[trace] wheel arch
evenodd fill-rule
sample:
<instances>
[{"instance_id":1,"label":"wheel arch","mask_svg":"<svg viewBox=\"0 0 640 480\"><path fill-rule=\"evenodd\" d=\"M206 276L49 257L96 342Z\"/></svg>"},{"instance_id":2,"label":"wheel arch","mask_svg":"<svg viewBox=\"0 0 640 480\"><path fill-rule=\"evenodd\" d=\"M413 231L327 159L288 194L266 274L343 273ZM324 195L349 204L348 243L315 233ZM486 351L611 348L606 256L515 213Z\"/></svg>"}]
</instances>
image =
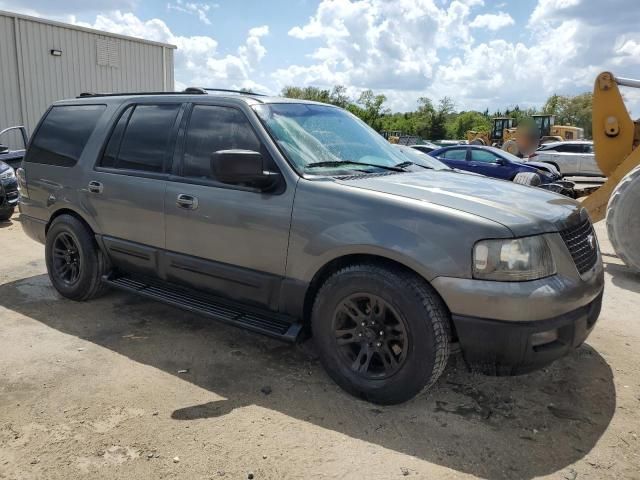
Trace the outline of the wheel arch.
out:
<instances>
[{"instance_id":1,"label":"wheel arch","mask_svg":"<svg viewBox=\"0 0 640 480\"><path fill-rule=\"evenodd\" d=\"M316 296L322 286L331 275L344 268L351 265L364 264L374 265L399 270L414 275L422 281L431 286L434 292L438 295L449 312L449 307L437 291L426 278L422 274L401 261L377 254L366 253L364 254L347 254L339 256L325 263L315 274L307 286L302 307L302 322L308 325L310 323L311 313ZM449 317L449 323L452 334L455 338L454 324Z\"/></svg>"},{"instance_id":2,"label":"wheel arch","mask_svg":"<svg viewBox=\"0 0 640 480\"><path fill-rule=\"evenodd\" d=\"M53 212L50 217L45 227L45 236L55 219L63 215L68 215L72 216L76 218L85 225L88 230L93 234L95 234L95 230L87 220L77 211L71 208L65 207L61 207Z\"/></svg>"}]
</instances>

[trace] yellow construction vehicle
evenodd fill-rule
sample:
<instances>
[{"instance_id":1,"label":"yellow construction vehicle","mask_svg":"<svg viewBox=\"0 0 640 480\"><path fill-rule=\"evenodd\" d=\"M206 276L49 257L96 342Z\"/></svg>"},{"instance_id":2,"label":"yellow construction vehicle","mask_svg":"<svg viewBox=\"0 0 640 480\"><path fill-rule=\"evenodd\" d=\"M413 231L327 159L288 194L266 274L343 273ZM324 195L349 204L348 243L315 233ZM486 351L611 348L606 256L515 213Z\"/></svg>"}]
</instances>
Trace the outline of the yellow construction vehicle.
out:
<instances>
[{"instance_id":1,"label":"yellow construction vehicle","mask_svg":"<svg viewBox=\"0 0 640 480\"><path fill-rule=\"evenodd\" d=\"M622 261L635 271L640 272L640 216L637 211L640 204L640 128L640 122L631 119L619 90L619 86L640 88L640 80L615 77L611 72L603 72L597 78L594 85L592 122L595 159L600 169L607 178L606 182L594 192L585 198L583 204L587 209L594 223L606 217L606 221L609 238L616 253Z\"/></svg>"},{"instance_id":2,"label":"yellow construction vehicle","mask_svg":"<svg viewBox=\"0 0 640 480\"><path fill-rule=\"evenodd\" d=\"M517 128L513 118L507 117L494 117L491 132L486 132L471 130L466 133L468 143L478 145L491 145L496 146L514 155L528 155L537 149L541 144L550 142L568 140L576 140L584 138L584 129L567 125L554 125L555 117L549 114L536 114L525 120Z\"/></svg>"},{"instance_id":3,"label":"yellow construction vehicle","mask_svg":"<svg viewBox=\"0 0 640 480\"><path fill-rule=\"evenodd\" d=\"M510 117L497 117L493 119L493 123L491 131L489 132L470 130L466 132L466 138L469 144L477 145L494 146L502 147L505 145L510 145L515 139L517 130L515 126L515 120Z\"/></svg>"}]
</instances>

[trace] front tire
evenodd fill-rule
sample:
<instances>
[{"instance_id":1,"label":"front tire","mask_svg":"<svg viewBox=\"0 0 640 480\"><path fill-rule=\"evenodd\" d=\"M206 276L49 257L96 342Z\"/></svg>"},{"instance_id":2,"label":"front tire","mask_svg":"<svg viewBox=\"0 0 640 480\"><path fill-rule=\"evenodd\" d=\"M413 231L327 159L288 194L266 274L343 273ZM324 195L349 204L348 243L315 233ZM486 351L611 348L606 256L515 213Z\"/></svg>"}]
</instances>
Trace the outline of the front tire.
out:
<instances>
[{"instance_id":1,"label":"front tire","mask_svg":"<svg viewBox=\"0 0 640 480\"><path fill-rule=\"evenodd\" d=\"M532 172L520 172L514 177L513 182L519 184L531 186L537 186L541 184L541 180L540 176L536 173Z\"/></svg>"},{"instance_id":2,"label":"front tire","mask_svg":"<svg viewBox=\"0 0 640 480\"><path fill-rule=\"evenodd\" d=\"M97 245L92 233L80 220L70 215L61 215L55 219L47 232L45 247L45 258L49 277L54 287L64 297L78 301L83 301L99 296L107 289L102 280L102 276L107 273L109 268L107 260Z\"/></svg>"},{"instance_id":3,"label":"front tire","mask_svg":"<svg viewBox=\"0 0 640 480\"><path fill-rule=\"evenodd\" d=\"M312 330L323 366L337 384L353 395L378 404L396 404L409 400L421 391L432 386L443 372L449 356L449 312L440 297L426 282L415 274L394 268L385 268L375 265L361 264L343 268L329 278L317 294L312 313Z\"/></svg>"},{"instance_id":4,"label":"front tire","mask_svg":"<svg viewBox=\"0 0 640 480\"><path fill-rule=\"evenodd\" d=\"M2 222L7 221L11 218L14 213L15 209L15 207L8 207L6 208L0 209L0 221Z\"/></svg>"},{"instance_id":5,"label":"front tire","mask_svg":"<svg viewBox=\"0 0 640 480\"><path fill-rule=\"evenodd\" d=\"M637 208L640 203L640 167L636 167L627 174L614 189L608 203L606 215L606 223L608 236L614 250L620 259L633 271L640 273L640 247L637 242L640 237L640 224L637 213Z\"/></svg>"}]
</instances>

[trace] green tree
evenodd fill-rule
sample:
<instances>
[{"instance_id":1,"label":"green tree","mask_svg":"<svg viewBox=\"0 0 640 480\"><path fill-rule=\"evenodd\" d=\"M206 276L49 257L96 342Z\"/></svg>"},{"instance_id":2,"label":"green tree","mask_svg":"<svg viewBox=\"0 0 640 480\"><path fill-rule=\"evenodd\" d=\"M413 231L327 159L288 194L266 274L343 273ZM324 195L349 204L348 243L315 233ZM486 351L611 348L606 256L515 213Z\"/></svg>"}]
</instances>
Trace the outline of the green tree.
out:
<instances>
[{"instance_id":1,"label":"green tree","mask_svg":"<svg viewBox=\"0 0 640 480\"><path fill-rule=\"evenodd\" d=\"M389 112L389 110L383 106L386 101L386 96L380 94L376 95L372 90L369 89L362 92L356 103L360 110L358 116L373 128L379 130L382 124L381 116Z\"/></svg>"},{"instance_id":2,"label":"green tree","mask_svg":"<svg viewBox=\"0 0 640 480\"><path fill-rule=\"evenodd\" d=\"M573 96L568 96L553 94L544 105L543 112L555 115L555 125L570 125L585 129L585 137L590 138L592 135L592 93L589 92Z\"/></svg>"},{"instance_id":3,"label":"green tree","mask_svg":"<svg viewBox=\"0 0 640 480\"><path fill-rule=\"evenodd\" d=\"M465 139L467 131L472 130L484 132L490 132L492 123L489 116L476 111L467 111L455 115L451 122L447 123L447 133L449 138L458 139Z\"/></svg>"},{"instance_id":4,"label":"green tree","mask_svg":"<svg viewBox=\"0 0 640 480\"><path fill-rule=\"evenodd\" d=\"M453 101L450 97L444 97L438 102L438 106L432 115L430 137L432 140L447 139L447 131L446 124L454 112L455 105Z\"/></svg>"}]
</instances>

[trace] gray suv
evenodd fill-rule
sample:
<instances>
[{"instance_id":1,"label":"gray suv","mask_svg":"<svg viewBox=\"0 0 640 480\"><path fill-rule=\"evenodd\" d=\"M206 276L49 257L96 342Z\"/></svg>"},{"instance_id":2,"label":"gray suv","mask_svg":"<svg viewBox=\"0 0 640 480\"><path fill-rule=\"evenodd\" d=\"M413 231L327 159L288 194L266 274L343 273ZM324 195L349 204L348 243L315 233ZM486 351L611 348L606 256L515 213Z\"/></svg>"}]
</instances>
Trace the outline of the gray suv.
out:
<instances>
[{"instance_id":1,"label":"gray suv","mask_svg":"<svg viewBox=\"0 0 640 480\"><path fill-rule=\"evenodd\" d=\"M63 297L87 301L112 286L291 342L306 334L312 335L326 371L340 386L355 395L382 404L402 403L433 384L443 371L454 346L473 369L503 376L531 371L572 351L588 337L599 314L603 290L603 270L597 241L586 211L575 201L547 191L453 171L436 160L417 164L347 111L324 104L246 94L189 89L179 94L87 95L53 104L34 133L19 173L21 223L29 236L43 243L50 280Z\"/></svg>"}]
</instances>

